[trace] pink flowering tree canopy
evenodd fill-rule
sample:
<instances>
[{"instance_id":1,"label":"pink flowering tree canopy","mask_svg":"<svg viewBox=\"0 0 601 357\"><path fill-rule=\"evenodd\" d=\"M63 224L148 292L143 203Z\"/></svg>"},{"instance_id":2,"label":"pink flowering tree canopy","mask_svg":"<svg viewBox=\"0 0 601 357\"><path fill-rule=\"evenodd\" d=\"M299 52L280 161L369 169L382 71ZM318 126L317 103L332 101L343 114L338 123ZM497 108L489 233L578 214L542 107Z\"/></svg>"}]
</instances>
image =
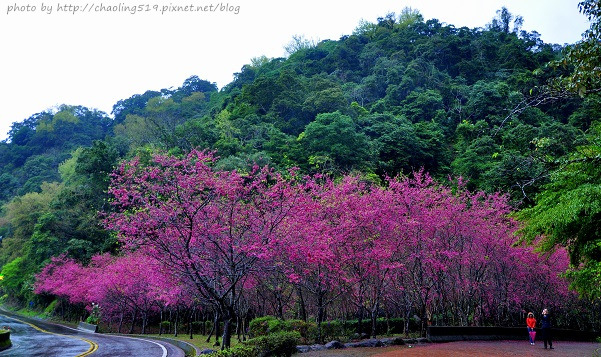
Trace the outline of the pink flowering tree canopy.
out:
<instances>
[{"instance_id":1,"label":"pink flowering tree canopy","mask_svg":"<svg viewBox=\"0 0 601 357\"><path fill-rule=\"evenodd\" d=\"M55 259L37 275L36 292L54 294L74 303L99 303L105 316L122 316L125 311L137 311L146 316L170 306L193 306L198 302L218 311L223 321L223 347L229 347L231 322L256 302L257 296L266 292L272 295L277 315L283 317L285 305L298 306L316 317L320 340L322 323L329 309L344 307L345 311L368 311L375 337L377 315L384 306L393 308L407 320L416 314L424 324L438 318L455 325L480 324L483 320L503 324L508 312L557 303L549 295L550 289L565 302L572 296L558 273L567 270L567 253L561 250L541 256L528 246L516 245L517 223L508 215L511 211L505 196L465 191L461 180L449 186L442 185L423 172L416 172L413 176L391 179L381 186L350 175L335 181L320 175L298 179L293 170L285 177L268 168L255 168L247 173L214 170L215 156L204 151L192 151L184 156L156 154L144 160L138 158L125 162L114 172L109 192L113 197L114 211L105 217L105 226L117 234L122 248L118 256L96 255L86 267L63 257ZM531 279L534 271L540 272L542 277Z\"/></svg>"},{"instance_id":2,"label":"pink flowering tree canopy","mask_svg":"<svg viewBox=\"0 0 601 357\"><path fill-rule=\"evenodd\" d=\"M120 240L127 249L141 250L158 261L188 286L193 287L202 298L218 306L226 322L224 329L224 345L229 346L229 322L235 315L234 305L241 296L241 287L258 266L257 261L270 254L278 226L288 214L295 195L294 186L280 175L267 168L254 170L244 175L235 171L231 172L215 171L212 167L215 159L209 152L193 151L181 158L158 154L153 156L150 162L144 165L138 159L123 163L114 175L110 189L116 211L106 219L106 227L117 232Z\"/></svg>"}]
</instances>

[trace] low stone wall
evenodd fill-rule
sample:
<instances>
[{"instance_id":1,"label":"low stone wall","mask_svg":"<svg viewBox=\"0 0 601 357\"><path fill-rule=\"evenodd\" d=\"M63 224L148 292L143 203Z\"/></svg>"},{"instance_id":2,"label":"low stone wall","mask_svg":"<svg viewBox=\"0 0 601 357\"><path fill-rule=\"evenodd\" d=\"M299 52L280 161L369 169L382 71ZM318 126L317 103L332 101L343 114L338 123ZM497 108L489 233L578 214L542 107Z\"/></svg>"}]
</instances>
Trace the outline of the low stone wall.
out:
<instances>
[{"instance_id":1,"label":"low stone wall","mask_svg":"<svg viewBox=\"0 0 601 357\"><path fill-rule=\"evenodd\" d=\"M429 326L427 333L428 339L433 342L444 342L474 340L528 340L528 335L526 327L477 327ZM594 341L601 333L595 332L560 329L553 329L552 334L553 340L570 341ZM540 329L536 329L537 333L537 338L542 335Z\"/></svg>"}]
</instances>

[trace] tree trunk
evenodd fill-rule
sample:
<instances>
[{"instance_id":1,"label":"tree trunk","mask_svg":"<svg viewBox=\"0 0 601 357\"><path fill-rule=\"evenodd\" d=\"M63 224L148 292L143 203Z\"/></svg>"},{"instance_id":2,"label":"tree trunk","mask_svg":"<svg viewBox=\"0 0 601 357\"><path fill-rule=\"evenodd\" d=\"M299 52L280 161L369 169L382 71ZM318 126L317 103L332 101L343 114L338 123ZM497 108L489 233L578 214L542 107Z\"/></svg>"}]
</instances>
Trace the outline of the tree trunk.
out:
<instances>
[{"instance_id":1,"label":"tree trunk","mask_svg":"<svg viewBox=\"0 0 601 357\"><path fill-rule=\"evenodd\" d=\"M177 337L178 335L178 331L179 313L179 308L176 308L176 313L174 325L174 337Z\"/></svg>"},{"instance_id":2,"label":"tree trunk","mask_svg":"<svg viewBox=\"0 0 601 357\"><path fill-rule=\"evenodd\" d=\"M241 322L242 324L242 342L243 342L247 340L247 333L246 335L247 329L247 319L248 317L246 313L245 315Z\"/></svg>"},{"instance_id":3,"label":"tree trunk","mask_svg":"<svg viewBox=\"0 0 601 357\"><path fill-rule=\"evenodd\" d=\"M371 309L370 313L371 327L371 334L372 338L376 338L377 322L377 313L378 309L377 308L378 304L374 304L376 305Z\"/></svg>"},{"instance_id":4,"label":"tree trunk","mask_svg":"<svg viewBox=\"0 0 601 357\"><path fill-rule=\"evenodd\" d=\"M283 305L282 297L280 293L278 293L276 298L277 304L277 317L283 320L284 320Z\"/></svg>"},{"instance_id":5,"label":"tree trunk","mask_svg":"<svg viewBox=\"0 0 601 357\"><path fill-rule=\"evenodd\" d=\"M128 334L132 334L134 329L135 322L137 318L137 309L138 308L134 309L133 317L132 318L132 322Z\"/></svg>"},{"instance_id":6,"label":"tree trunk","mask_svg":"<svg viewBox=\"0 0 601 357\"><path fill-rule=\"evenodd\" d=\"M238 315L236 318L236 333L238 341L238 342L242 342L241 339L241 327L242 329L241 317Z\"/></svg>"},{"instance_id":7,"label":"tree trunk","mask_svg":"<svg viewBox=\"0 0 601 357\"><path fill-rule=\"evenodd\" d=\"M424 303L421 310L421 328L420 335L421 337L425 337L426 331L425 327L426 325L426 307Z\"/></svg>"},{"instance_id":8,"label":"tree trunk","mask_svg":"<svg viewBox=\"0 0 601 357\"><path fill-rule=\"evenodd\" d=\"M119 323L118 328L118 333L121 333L123 322L124 316L124 312L122 311L120 315Z\"/></svg>"},{"instance_id":9,"label":"tree trunk","mask_svg":"<svg viewBox=\"0 0 601 357\"><path fill-rule=\"evenodd\" d=\"M159 332L159 336L161 336L163 331L163 308L161 308L160 313L160 317Z\"/></svg>"},{"instance_id":10,"label":"tree trunk","mask_svg":"<svg viewBox=\"0 0 601 357\"><path fill-rule=\"evenodd\" d=\"M213 333L216 333L216 336L218 336L218 333L215 332L218 330L218 314L215 310L213 320L213 324L211 329L208 335L206 342L209 343ZM215 337L217 338L219 337Z\"/></svg>"},{"instance_id":11,"label":"tree trunk","mask_svg":"<svg viewBox=\"0 0 601 357\"><path fill-rule=\"evenodd\" d=\"M386 333L389 334L391 332L390 319L390 315L388 311L388 309L386 309L386 329L387 329Z\"/></svg>"},{"instance_id":12,"label":"tree trunk","mask_svg":"<svg viewBox=\"0 0 601 357\"><path fill-rule=\"evenodd\" d=\"M219 329L220 321L220 316L218 313L216 316L215 322L215 326L214 330L215 334L215 340L214 346L220 346L219 337L220 339L220 327Z\"/></svg>"},{"instance_id":13,"label":"tree trunk","mask_svg":"<svg viewBox=\"0 0 601 357\"><path fill-rule=\"evenodd\" d=\"M409 328L411 312L411 303L410 305L409 300L406 296L405 298L404 311L404 332L406 337L409 337Z\"/></svg>"},{"instance_id":14,"label":"tree trunk","mask_svg":"<svg viewBox=\"0 0 601 357\"><path fill-rule=\"evenodd\" d=\"M222 350L229 349L231 345L231 324L232 320L236 318L236 313L233 307L229 307L225 308L224 325L223 329L222 342Z\"/></svg>"},{"instance_id":15,"label":"tree trunk","mask_svg":"<svg viewBox=\"0 0 601 357\"><path fill-rule=\"evenodd\" d=\"M223 334L222 339L222 345L221 350L229 349L231 345L231 317L226 317L224 320Z\"/></svg>"},{"instance_id":16,"label":"tree trunk","mask_svg":"<svg viewBox=\"0 0 601 357\"><path fill-rule=\"evenodd\" d=\"M193 330L194 312L195 312L193 308L190 315L189 328L189 335L190 339L193 339Z\"/></svg>"},{"instance_id":17,"label":"tree trunk","mask_svg":"<svg viewBox=\"0 0 601 357\"><path fill-rule=\"evenodd\" d=\"M307 322L308 319L306 309L304 300L302 292L302 289L299 287L297 291L297 292L299 299L300 315L300 319L304 321L305 322Z\"/></svg>"},{"instance_id":18,"label":"tree trunk","mask_svg":"<svg viewBox=\"0 0 601 357\"><path fill-rule=\"evenodd\" d=\"M146 332L147 317L147 313L144 312L142 315L142 334L143 336Z\"/></svg>"},{"instance_id":19,"label":"tree trunk","mask_svg":"<svg viewBox=\"0 0 601 357\"><path fill-rule=\"evenodd\" d=\"M322 329L322 325L324 314L323 298L322 294L319 294L318 297L317 301L318 305L318 314L317 318L318 330L318 343L323 343Z\"/></svg>"},{"instance_id":20,"label":"tree trunk","mask_svg":"<svg viewBox=\"0 0 601 357\"><path fill-rule=\"evenodd\" d=\"M357 332L360 338L362 336L363 330L363 322L362 324L363 318L363 306L360 306L359 308L358 321Z\"/></svg>"}]
</instances>

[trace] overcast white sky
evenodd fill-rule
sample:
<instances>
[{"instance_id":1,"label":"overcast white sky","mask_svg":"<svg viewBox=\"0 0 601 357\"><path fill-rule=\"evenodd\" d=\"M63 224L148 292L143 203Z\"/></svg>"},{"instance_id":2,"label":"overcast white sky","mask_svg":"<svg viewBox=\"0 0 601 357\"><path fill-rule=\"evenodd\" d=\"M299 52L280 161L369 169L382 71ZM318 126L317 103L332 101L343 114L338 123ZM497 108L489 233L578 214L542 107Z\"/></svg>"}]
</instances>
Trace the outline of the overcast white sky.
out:
<instances>
[{"instance_id":1,"label":"overcast white sky","mask_svg":"<svg viewBox=\"0 0 601 357\"><path fill-rule=\"evenodd\" d=\"M318 40L335 39L352 32L361 19L372 22L390 12L399 13L405 6L419 10L426 20L434 18L457 27L483 27L494 17L497 10L505 5L513 15L521 15L524 19L523 30L540 32L543 42L560 44L577 42L588 26L587 19L578 12L578 0L372 0L368 1L340 0L232 0L226 1L190 0L12 0L0 4L0 140L4 140L11 124L25 119L33 114L61 104L81 105L110 113L116 101L147 91L180 86L186 78L195 75L223 86L233 79L232 75L252 58L264 55L271 58L284 56L284 47L296 33ZM214 7L214 12L170 12L170 5L187 5ZM144 12L95 12L102 6L143 6Z\"/></svg>"}]
</instances>

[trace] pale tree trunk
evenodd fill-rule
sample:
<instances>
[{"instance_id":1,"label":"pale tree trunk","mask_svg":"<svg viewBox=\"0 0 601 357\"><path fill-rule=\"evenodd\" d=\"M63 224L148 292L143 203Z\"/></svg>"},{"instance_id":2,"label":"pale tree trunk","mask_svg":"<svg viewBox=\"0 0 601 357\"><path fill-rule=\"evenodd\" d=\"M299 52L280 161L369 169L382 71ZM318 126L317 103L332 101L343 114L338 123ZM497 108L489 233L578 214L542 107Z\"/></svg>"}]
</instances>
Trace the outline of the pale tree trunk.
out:
<instances>
[{"instance_id":1,"label":"pale tree trunk","mask_svg":"<svg viewBox=\"0 0 601 357\"><path fill-rule=\"evenodd\" d=\"M135 322L137 318L137 311L138 313L137 307L134 311L133 315L130 329L128 333L128 334L132 334L134 329Z\"/></svg>"}]
</instances>

